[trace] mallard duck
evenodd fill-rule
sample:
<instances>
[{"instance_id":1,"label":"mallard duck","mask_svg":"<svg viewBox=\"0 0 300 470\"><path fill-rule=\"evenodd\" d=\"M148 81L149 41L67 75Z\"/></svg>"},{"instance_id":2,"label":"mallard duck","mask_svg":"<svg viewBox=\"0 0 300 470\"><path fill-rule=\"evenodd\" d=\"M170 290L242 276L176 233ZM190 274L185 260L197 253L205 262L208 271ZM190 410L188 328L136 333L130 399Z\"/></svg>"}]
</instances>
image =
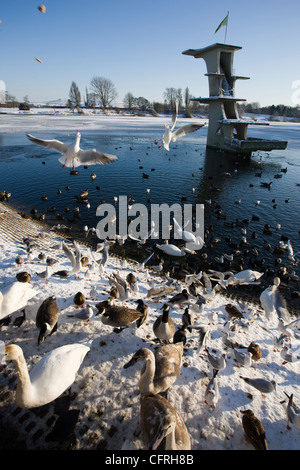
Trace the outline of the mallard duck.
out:
<instances>
[{"instance_id":1,"label":"mallard duck","mask_svg":"<svg viewBox=\"0 0 300 470\"><path fill-rule=\"evenodd\" d=\"M84 307L84 306L86 299L84 294L80 292L77 292L74 297L73 299L74 303L77 307L77 308Z\"/></svg>"},{"instance_id":2,"label":"mallard duck","mask_svg":"<svg viewBox=\"0 0 300 470\"><path fill-rule=\"evenodd\" d=\"M249 351L252 355L252 359L255 361L257 361L262 357L262 353L260 347L257 343L251 342L249 346L248 347L248 353Z\"/></svg>"},{"instance_id":3,"label":"mallard duck","mask_svg":"<svg viewBox=\"0 0 300 470\"><path fill-rule=\"evenodd\" d=\"M187 325L183 324L178 328L173 337L173 343L183 342L184 346L185 345L187 340L186 335L186 330L188 329Z\"/></svg>"},{"instance_id":4,"label":"mallard duck","mask_svg":"<svg viewBox=\"0 0 300 470\"><path fill-rule=\"evenodd\" d=\"M84 255L81 259L81 263L82 267L86 267L87 266L89 262L89 258L85 256Z\"/></svg>"},{"instance_id":5,"label":"mallard duck","mask_svg":"<svg viewBox=\"0 0 300 470\"><path fill-rule=\"evenodd\" d=\"M153 331L155 335L160 341L164 342L168 342L172 339L174 335L176 330L175 327L173 320L170 318L169 313L170 307L168 304L164 304L162 308L163 312L163 314L158 317L155 321L153 325Z\"/></svg>"},{"instance_id":6,"label":"mallard duck","mask_svg":"<svg viewBox=\"0 0 300 470\"><path fill-rule=\"evenodd\" d=\"M36 319L36 326L40 331L38 337L38 346L45 340L46 336L51 335L57 330L57 322L59 314L59 310L57 304L55 296L51 296L43 301L39 308L37 312Z\"/></svg>"},{"instance_id":7,"label":"mallard duck","mask_svg":"<svg viewBox=\"0 0 300 470\"><path fill-rule=\"evenodd\" d=\"M242 419L242 423L246 438L246 440L252 444L256 450L268 450L268 446L265 432L264 428L261 422L254 414L252 410L248 409L240 412L243 414Z\"/></svg>"},{"instance_id":8,"label":"mallard duck","mask_svg":"<svg viewBox=\"0 0 300 470\"><path fill-rule=\"evenodd\" d=\"M136 310L129 307L112 305L109 301L103 301L95 305L99 312L95 315L102 314L101 320L105 324L113 327L120 328L129 327L131 323L136 322L137 329L145 322L148 315L148 306L140 299L137 301L138 305Z\"/></svg>"},{"instance_id":9,"label":"mallard duck","mask_svg":"<svg viewBox=\"0 0 300 470\"><path fill-rule=\"evenodd\" d=\"M83 344L77 344L75 343L62 346L55 349L44 355L33 367L29 374L23 352L20 346L15 344L11 344L5 347L5 359L13 361L18 373L18 381L16 391L15 400L18 407L23 408L31 408L43 406L53 401L72 385L75 379L76 374L85 356L90 349L89 347Z\"/></svg>"},{"instance_id":10,"label":"mallard duck","mask_svg":"<svg viewBox=\"0 0 300 470\"><path fill-rule=\"evenodd\" d=\"M231 319L240 318L244 318L243 314L242 313L238 308L231 304L227 304L225 307L225 309Z\"/></svg>"},{"instance_id":11,"label":"mallard duck","mask_svg":"<svg viewBox=\"0 0 300 470\"><path fill-rule=\"evenodd\" d=\"M16 281L10 285L5 288L0 294L0 319L1 319L25 307L30 299L34 297L38 293L32 287L29 283L24 283Z\"/></svg>"},{"instance_id":12,"label":"mallard duck","mask_svg":"<svg viewBox=\"0 0 300 470\"><path fill-rule=\"evenodd\" d=\"M168 450L190 450L191 448L190 438L185 424L183 420L172 405L163 397L159 395L152 396L146 395L141 395L140 402L141 406L140 413L141 435L144 443L147 448L153 450L159 449Z\"/></svg>"},{"instance_id":13,"label":"mallard duck","mask_svg":"<svg viewBox=\"0 0 300 470\"><path fill-rule=\"evenodd\" d=\"M26 283L30 281L31 279L31 275L27 272L23 271L25 272L21 272L17 273L16 277L19 282Z\"/></svg>"},{"instance_id":14,"label":"mallard duck","mask_svg":"<svg viewBox=\"0 0 300 470\"><path fill-rule=\"evenodd\" d=\"M140 392L147 395L167 392L170 387L178 378L181 372L181 366L183 351L183 343L163 345L157 350L155 354L148 348L142 348L137 351L130 360L124 366L125 369L129 368L137 362L142 361L145 363L141 371L141 375L138 384Z\"/></svg>"},{"instance_id":15,"label":"mallard duck","mask_svg":"<svg viewBox=\"0 0 300 470\"><path fill-rule=\"evenodd\" d=\"M182 292L175 295L169 300L168 299L168 303L172 304L173 306L176 304L182 305L184 303L188 301L189 295L187 289L183 289Z\"/></svg>"}]
</instances>

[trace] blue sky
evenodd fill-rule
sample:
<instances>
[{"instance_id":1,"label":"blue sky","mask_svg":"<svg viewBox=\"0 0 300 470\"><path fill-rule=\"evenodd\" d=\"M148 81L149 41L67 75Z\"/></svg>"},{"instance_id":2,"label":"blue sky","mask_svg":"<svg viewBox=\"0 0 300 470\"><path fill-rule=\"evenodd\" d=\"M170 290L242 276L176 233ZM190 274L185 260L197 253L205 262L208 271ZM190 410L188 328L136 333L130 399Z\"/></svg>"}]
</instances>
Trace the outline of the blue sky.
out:
<instances>
[{"instance_id":1,"label":"blue sky","mask_svg":"<svg viewBox=\"0 0 300 470\"><path fill-rule=\"evenodd\" d=\"M236 96L263 105L277 104L294 105L296 89L291 87L300 85L300 63L299 56L300 34L300 0L242 0L215 1L197 0L121 0L41 0L1 1L0 14L0 48L1 52L0 79L5 82L6 89L20 100L27 94L31 102L68 98L71 82L75 80L83 96L93 76L103 76L114 82L120 102L128 91L137 97L142 95L150 101L163 101L163 93L167 87L188 89L193 96L208 96L208 87L204 60L182 55L183 51L190 48L201 48L216 42L224 42L225 26L215 34L215 30L229 10L229 18L226 43L243 47L234 56L235 74L249 76L250 80L236 82ZM46 7L46 14L40 13L37 8L42 2ZM36 56L42 63L35 61Z\"/></svg>"}]
</instances>

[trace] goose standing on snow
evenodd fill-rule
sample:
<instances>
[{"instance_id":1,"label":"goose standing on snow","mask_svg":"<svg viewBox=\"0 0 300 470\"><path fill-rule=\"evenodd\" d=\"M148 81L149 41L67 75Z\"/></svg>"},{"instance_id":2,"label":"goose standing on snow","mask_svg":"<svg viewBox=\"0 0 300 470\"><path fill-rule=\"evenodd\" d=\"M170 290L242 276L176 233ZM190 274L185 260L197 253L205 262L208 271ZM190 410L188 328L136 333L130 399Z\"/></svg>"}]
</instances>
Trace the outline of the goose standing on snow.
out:
<instances>
[{"instance_id":1,"label":"goose standing on snow","mask_svg":"<svg viewBox=\"0 0 300 470\"><path fill-rule=\"evenodd\" d=\"M185 424L183 420L172 405L163 397L159 395L152 396L146 395L141 395L140 402L141 405L140 414L141 436L144 443L148 449L153 450L159 449L166 450L191 450L191 445L190 438Z\"/></svg>"},{"instance_id":2,"label":"goose standing on snow","mask_svg":"<svg viewBox=\"0 0 300 470\"><path fill-rule=\"evenodd\" d=\"M169 315L170 307L168 304L164 304L162 308L163 312L163 314L158 317L155 321L153 325L153 331L156 337L162 342L170 342L170 341L174 336L176 330L175 327L173 320L171 319Z\"/></svg>"},{"instance_id":3,"label":"goose standing on snow","mask_svg":"<svg viewBox=\"0 0 300 470\"><path fill-rule=\"evenodd\" d=\"M30 299L34 297L38 293L32 287L29 283L24 283L17 281L15 281L0 292L0 320L25 307Z\"/></svg>"},{"instance_id":4,"label":"goose standing on snow","mask_svg":"<svg viewBox=\"0 0 300 470\"><path fill-rule=\"evenodd\" d=\"M154 395L167 392L173 383L177 380L181 373L181 369L183 350L183 343L176 343L162 346L157 350L155 354L148 348L140 348L124 366L125 369L129 368L137 362L143 361L145 363L142 369L138 385L140 392L147 395Z\"/></svg>"},{"instance_id":5,"label":"goose standing on snow","mask_svg":"<svg viewBox=\"0 0 300 470\"><path fill-rule=\"evenodd\" d=\"M40 306L37 312L36 319L36 326L40 331L38 337L38 346L45 340L46 336L51 335L57 330L57 323L59 314L59 310L57 304L55 296L52 296L43 301L43 302Z\"/></svg>"},{"instance_id":6,"label":"goose standing on snow","mask_svg":"<svg viewBox=\"0 0 300 470\"><path fill-rule=\"evenodd\" d=\"M13 361L18 373L18 379L15 398L17 406L21 408L32 408L42 406L52 402L57 398L73 384L78 370L85 356L90 349L88 346L75 343L59 347L49 352L38 361L28 373L27 365L21 347L15 344L11 344L5 347L5 359Z\"/></svg>"},{"instance_id":7,"label":"goose standing on snow","mask_svg":"<svg viewBox=\"0 0 300 470\"><path fill-rule=\"evenodd\" d=\"M63 164L63 168L67 167L71 167L74 169L79 166L82 165L107 164L117 160L116 156L100 152L95 149L88 150L84 150L80 149L80 143L81 135L79 131L77 131L75 142L71 147L58 140L45 140L39 139L27 133L27 137L34 143L63 154L63 156L59 158L59 162Z\"/></svg>"}]
</instances>

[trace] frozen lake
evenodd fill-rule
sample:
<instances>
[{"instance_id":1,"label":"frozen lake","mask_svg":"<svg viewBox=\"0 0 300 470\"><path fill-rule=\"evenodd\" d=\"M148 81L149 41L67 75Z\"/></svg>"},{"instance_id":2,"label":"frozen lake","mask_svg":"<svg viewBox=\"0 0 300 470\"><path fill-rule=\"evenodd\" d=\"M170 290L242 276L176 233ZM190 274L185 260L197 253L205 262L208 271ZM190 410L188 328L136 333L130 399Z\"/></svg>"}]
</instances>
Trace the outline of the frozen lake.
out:
<instances>
[{"instance_id":1,"label":"frozen lake","mask_svg":"<svg viewBox=\"0 0 300 470\"><path fill-rule=\"evenodd\" d=\"M253 154L250 162L219 152L206 150L206 140L207 126L171 145L169 153L160 147L164 129L163 125L171 120L165 117L153 118L114 116L84 116L42 115L0 115L0 156L1 188L11 193L10 204L17 209L29 213L36 208L38 217L44 213L46 223L51 226L60 223L71 227L75 237L84 237L83 226L96 227L99 219L96 215L96 209L101 202L114 203L114 197L130 195L135 203L150 204L204 204L205 212L206 246L200 253L207 252L215 268L222 270L224 265L215 264L215 257L236 252L235 258L237 262L243 261L245 266L276 270L283 266L289 267L287 254L274 255L274 248L278 246L282 236L290 239L295 252L300 251L300 197L299 124L281 123L249 127L248 135L253 137L288 140L287 149L269 152L257 152ZM94 148L118 156L118 161L110 165L79 167L77 175L71 175L69 169L62 169L58 160L59 154L35 145L27 139L26 132L40 138L53 138L61 140L68 144L72 143L77 129L81 132L81 149ZM90 208L83 204L78 205L74 196L88 188ZM178 119L177 126L192 122L199 122L199 119ZM79 206L81 218L74 220L73 209ZM272 234L264 234L263 229L266 224L270 225ZM272 182L270 189L260 186L262 182ZM242 242L242 229L246 230L246 243ZM57 214L63 215L64 220L57 220ZM95 180L91 180L91 172L97 175ZM46 201L41 200L42 195L48 196ZM142 178L144 172L149 178ZM279 223L282 229L277 229ZM295 270L299 274L297 265Z\"/></svg>"}]
</instances>

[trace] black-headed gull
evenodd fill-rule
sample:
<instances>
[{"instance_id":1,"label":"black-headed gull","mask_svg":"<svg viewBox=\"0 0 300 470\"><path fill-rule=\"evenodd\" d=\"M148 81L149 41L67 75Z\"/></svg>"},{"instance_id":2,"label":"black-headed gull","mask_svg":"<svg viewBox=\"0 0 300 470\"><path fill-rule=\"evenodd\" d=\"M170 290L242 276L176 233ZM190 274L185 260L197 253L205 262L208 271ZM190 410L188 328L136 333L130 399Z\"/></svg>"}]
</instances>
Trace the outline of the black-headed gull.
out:
<instances>
[{"instance_id":1,"label":"black-headed gull","mask_svg":"<svg viewBox=\"0 0 300 470\"><path fill-rule=\"evenodd\" d=\"M29 134L26 135L31 141L46 148L52 149L64 155L58 159L63 164L63 168L66 167L70 167L74 168L84 164L85 165L104 164L111 163L119 158L116 156L100 152L95 149L85 150L80 149L80 144L81 134L77 130L75 142L72 146L69 146L60 141L55 139L49 140L45 140L39 139Z\"/></svg>"},{"instance_id":2,"label":"black-headed gull","mask_svg":"<svg viewBox=\"0 0 300 470\"><path fill-rule=\"evenodd\" d=\"M165 149L169 151L169 148L170 142L174 142L179 138L196 131L197 130L205 125L205 123L199 124L191 124L185 125L179 128L175 131L174 130L176 124L178 113L178 103L176 103L176 105L175 109L173 113L171 127L170 126L165 124L164 127L165 127L165 131L163 137L163 144Z\"/></svg>"}]
</instances>

